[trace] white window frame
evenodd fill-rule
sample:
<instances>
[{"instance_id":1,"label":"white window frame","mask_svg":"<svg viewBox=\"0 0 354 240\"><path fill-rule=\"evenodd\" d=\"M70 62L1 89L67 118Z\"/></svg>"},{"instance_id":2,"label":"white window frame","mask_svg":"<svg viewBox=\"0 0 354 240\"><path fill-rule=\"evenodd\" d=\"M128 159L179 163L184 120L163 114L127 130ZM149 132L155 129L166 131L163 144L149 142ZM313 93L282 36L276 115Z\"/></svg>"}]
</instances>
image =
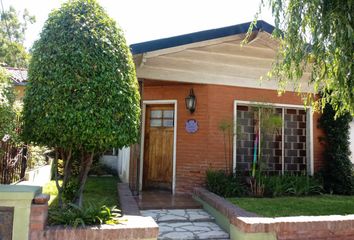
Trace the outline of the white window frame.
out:
<instances>
[{"instance_id":1,"label":"white window frame","mask_svg":"<svg viewBox=\"0 0 354 240\"><path fill-rule=\"evenodd\" d=\"M306 158L307 170L308 174L313 175L314 173L314 156L313 148L314 144L313 139L313 112L312 107L308 106L301 105L285 104L272 103L266 102L246 101L238 100L234 100L234 123L237 124L237 106L240 105L264 105L273 107L282 108L282 119L284 119L284 114L285 116L284 109L287 108L291 108L302 109L306 111ZM236 170L237 162L237 125L234 127L233 148L233 171L235 174ZM283 120L282 130L282 173L283 175L285 170L284 167L284 122Z\"/></svg>"}]
</instances>

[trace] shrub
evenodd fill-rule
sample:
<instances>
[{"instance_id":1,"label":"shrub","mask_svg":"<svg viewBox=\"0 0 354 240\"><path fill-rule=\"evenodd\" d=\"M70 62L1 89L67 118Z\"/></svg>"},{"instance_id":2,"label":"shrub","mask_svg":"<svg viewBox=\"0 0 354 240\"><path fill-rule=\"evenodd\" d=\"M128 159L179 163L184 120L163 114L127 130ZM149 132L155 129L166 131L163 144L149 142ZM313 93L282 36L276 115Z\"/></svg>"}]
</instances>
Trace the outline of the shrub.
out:
<instances>
[{"instance_id":1,"label":"shrub","mask_svg":"<svg viewBox=\"0 0 354 240\"><path fill-rule=\"evenodd\" d=\"M351 115L349 113L342 115L335 119L335 111L328 103L325 107L319 122L320 127L325 131L325 146L326 146L324 155L325 163L325 167L323 171L324 186L327 192L338 194L353 194L354 188L354 182L352 174L352 164L350 160L349 137L349 124L352 119Z\"/></svg>"},{"instance_id":2,"label":"shrub","mask_svg":"<svg viewBox=\"0 0 354 240\"><path fill-rule=\"evenodd\" d=\"M264 193L265 196L275 197L292 195L299 196L305 196L310 195L319 194L323 191L323 187L318 179L310 176L304 175L295 175L273 176L266 176L262 175L261 178L265 188Z\"/></svg>"},{"instance_id":3,"label":"shrub","mask_svg":"<svg viewBox=\"0 0 354 240\"><path fill-rule=\"evenodd\" d=\"M227 175L223 170L208 170L206 173L206 186L208 190L223 197L240 197L244 196L265 197L295 196L303 196L319 194L323 193L323 187L321 182L318 177L314 177L305 175L289 175L289 174L282 176L270 176L262 174L257 174L256 178L250 177L243 177L241 173Z\"/></svg>"},{"instance_id":4,"label":"shrub","mask_svg":"<svg viewBox=\"0 0 354 240\"><path fill-rule=\"evenodd\" d=\"M207 170L206 175L206 185L208 190L216 194L221 196L226 197L245 196L247 191L246 190L244 182L243 183L242 178L237 175L231 174L226 174L224 171L220 170Z\"/></svg>"},{"instance_id":5,"label":"shrub","mask_svg":"<svg viewBox=\"0 0 354 240\"><path fill-rule=\"evenodd\" d=\"M114 207L110 209L104 205L100 206L97 204L89 203L87 206L81 207L71 203L69 203L64 209L58 208L53 208L49 209L49 224L54 225L60 225L71 226L75 227L89 225L111 224L115 224L119 223L118 217L121 217L120 211Z\"/></svg>"}]
</instances>

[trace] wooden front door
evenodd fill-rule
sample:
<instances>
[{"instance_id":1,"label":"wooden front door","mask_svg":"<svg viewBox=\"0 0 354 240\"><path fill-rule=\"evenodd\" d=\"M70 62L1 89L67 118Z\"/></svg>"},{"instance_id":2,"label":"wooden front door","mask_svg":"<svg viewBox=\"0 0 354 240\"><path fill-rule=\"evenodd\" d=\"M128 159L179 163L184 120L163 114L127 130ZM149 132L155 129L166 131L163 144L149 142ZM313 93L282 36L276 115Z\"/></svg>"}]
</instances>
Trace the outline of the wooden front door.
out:
<instances>
[{"instance_id":1,"label":"wooden front door","mask_svg":"<svg viewBox=\"0 0 354 240\"><path fill-rule=\"evenodd\" d=\"M143 186L146 189L153 188L171 190L172 188L173 148L174 134L174 126L175 122L174 115L174 105L147 105L146 108L145 134L144 145L144 156L143 177L144 175Z\"/></svg>"}]
</instances>

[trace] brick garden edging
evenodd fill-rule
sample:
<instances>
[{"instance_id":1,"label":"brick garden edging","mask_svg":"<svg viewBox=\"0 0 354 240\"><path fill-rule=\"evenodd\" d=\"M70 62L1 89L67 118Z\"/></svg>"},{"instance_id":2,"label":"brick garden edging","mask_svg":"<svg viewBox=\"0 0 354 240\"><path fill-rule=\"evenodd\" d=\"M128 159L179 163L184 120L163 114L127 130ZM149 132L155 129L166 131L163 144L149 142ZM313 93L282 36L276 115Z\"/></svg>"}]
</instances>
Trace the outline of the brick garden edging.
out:
<instances>
[{"instance_id":1,"label":"brick garden edging","mask_svg":"<svg viewBox=\"0 0 354 240\"><path fill-rule=\"evenodd\" d=\"M354 239L354 215L347 215L341 216L337 215L325 216L309 216L287 217L270 218L260 217L255 214L246 211L234 205L225 199L215 194L210 192L203 188L194 188L194 197L203 204L204 208L214 215L214 217L219 218L224 229L229 232L231 239L262 239L295 240L306 239L319 240L336 239L345 240Z\"/></svg>"},{"instance_id":2,"label":"brick garden edging","mask_svg":"<svg viewBox=\"0 0 354 240\"><path fill-rule=\"evenodd\" d=\"M131 216L124 218L127 221L116 225L109 225L93 226L73 228L69 227L59 226L53 226L47 227L42 231L35 231L31 233L31 240L92 240L112 240L118 239L122 240L147 239L157 239L157 236L155 228L157 228L156 223L152 220L146 218L135 216Z\"/></svg>"},{"instance_id":3,"label":"brick garden edging","mask_svg":"<svg viewBox=\"0 0 354 240\"><path fill-rule=\"evenodd\" d=\"M118 183L118 189L122 211L124 215L121 220L120 224L112 225L91 226L74 228L61 226L47 226L48 206L49 195L41 194L35 197L31 206L30 225L30 240L89 240L93 239L102 240L130 240L141 239L150 240L157 239L159 229L155 221L150 217L145 217L141 216L135 200L132 195L128 186L124 184Z\"/></svg>"}]
</instances>

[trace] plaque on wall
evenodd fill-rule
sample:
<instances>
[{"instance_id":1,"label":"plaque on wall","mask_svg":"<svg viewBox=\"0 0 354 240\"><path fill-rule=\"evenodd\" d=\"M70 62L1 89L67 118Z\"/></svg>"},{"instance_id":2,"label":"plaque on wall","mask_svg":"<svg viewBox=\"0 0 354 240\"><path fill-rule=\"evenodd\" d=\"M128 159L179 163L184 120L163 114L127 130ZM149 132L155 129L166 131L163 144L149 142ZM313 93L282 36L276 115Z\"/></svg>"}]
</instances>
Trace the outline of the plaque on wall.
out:
<instances>
[{"instance_id":1,"label":"plaque on wall","mask_svg":"<svg viewBox=\"0 0 354 240\"><path fill-rule=\"evenodd\" d=\"M197 120L193 119L188 119L190 120L187 120L185 124L185 128L188 133L194 133L198 131L198 124Z\"/></svg>"},{"instance_id":2,"label":"plaque on wall","mask_svg":"<svg viewBox=\"0 0 354 240\"><path fill-rule=\"evenodd\" d=\"M13 222L14 208L12 207L0 207L0 240L3 240L12 239Z\"/></svg>"}]
</instances>

